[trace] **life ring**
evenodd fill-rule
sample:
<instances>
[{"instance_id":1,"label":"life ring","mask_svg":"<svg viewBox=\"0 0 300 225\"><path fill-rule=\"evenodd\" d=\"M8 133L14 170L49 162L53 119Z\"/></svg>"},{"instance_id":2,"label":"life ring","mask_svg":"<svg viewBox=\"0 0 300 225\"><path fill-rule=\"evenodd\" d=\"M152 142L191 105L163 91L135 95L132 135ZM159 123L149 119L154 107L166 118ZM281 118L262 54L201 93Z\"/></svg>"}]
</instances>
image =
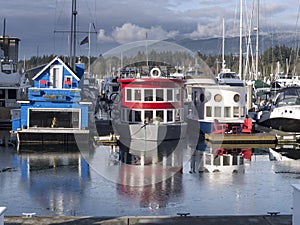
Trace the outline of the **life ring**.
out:
<instances>
[{"instance_id":1,"label":"life ring","mask_svg":"<svg viewBox=\"0 0 300 225\"><path fill-rule=\"evenodd\" d=\"M160 69L155 67L156 68L152 68L150 72L150 74L152 78L156 78L160 77L161 73L161 70Z\"/></svg>"}]
</instances>

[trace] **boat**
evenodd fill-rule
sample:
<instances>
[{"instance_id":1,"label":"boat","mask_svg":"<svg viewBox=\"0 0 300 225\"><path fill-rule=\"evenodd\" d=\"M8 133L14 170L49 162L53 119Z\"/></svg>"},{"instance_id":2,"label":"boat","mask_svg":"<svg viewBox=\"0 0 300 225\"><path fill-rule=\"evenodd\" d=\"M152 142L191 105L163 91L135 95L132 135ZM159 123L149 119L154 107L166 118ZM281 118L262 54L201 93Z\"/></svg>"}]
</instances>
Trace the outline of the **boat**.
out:
<instances>
[{"instance_id":1,"label":"boat","mask_svg":"<svg viewBox=\"0 0 300 225\"><path fill-rule=\"evenodd\" d=\"M274 129L283 131L288 132L300 132L300 86L293 86L291 87L287 87L280 89L268 110L260 111L257 115L257 124Z\"/></svg>"},{"instance_id":2,"label":"boat","mask_svg":"<svg viewBox=\"0 0 300 225\"><path fill-rule=\"evenodd\" d=\"M164 141L185 138L186 132L187 124L184 120L184 86L185 80L183 74L177 73L175 68L169 64L152 61L134 63L124 67L120 70L117 81L120 85L120 101L119 108L113 109L114 118L119 118L113 120L113 125L116 133L120 135L120 140L126 140L129 144L131 140Z\"/></svg>"},{"instance_id":3,"label":"boat","mask_svg":"<svg viewBox=\"0 0 300 225\"><path fill-rule=\"evenodd\" d=\"M20 108L16 100L24 98L27 96L27 91L30 86L27 81L25 74L20 71L21 70L18 66L18 52L20 39L16 37L10 37L4 34L3 36L0 36L0 128L11 130L11 120L14 118L19 116L17 111L13 110Z\"/></svg>"},{"instance_id":4,"label":"boat","mask_svg":"<svg viewBox=\"0 0 300 225\"><path fill-rule=\"evenodd\" d=\"M218 82L219 85L224 85L237 86L241 86L241 87L245 86L244 82L241 80L237 74L229 69L225 68L223 68L219 74L218 74L216 78Z\"/></svg>"},{"instance_id":5,"label":"boat","mask_svg":"<svg viewBox=\"0 0 300 225\"><path fill-rule=\"evenodd\" d=\"M97 99L96 101L95 112L95 124L97 132L99 136L105 136L109 135L109 136L115 133L113 129L112 122L113 119L115 119L114 116L119 114L115 113L115 109L119 101L120 84L117 81L117 77L107 77L109 78L104 78L100 83L100 94Z\"/></svg>"},{"instance_id":6,"label":"boat","mask_svg":"<svg viewBox=\"0 0 300 225\"><path fill-rule=\"evenodd\" d=\"M284 145L278 145L274 148L269 148L269 157L270 161L286 161L297 160L300 158L299 149L299 144L286 144Z\"/></svg>"},{"instance_id":7,"label":"boat","mask_svg":"<svg viewBox=\"0 0 300 225\"><path fill-rule=\"evenodd\" d=\"M194 132L200 132L202 135L211 133L215 130L214 125L217 119L218 123L227 124L229 129L233 127L240 127L246 118L246 110L247 88L243 86L219 85L214 78L210 76L202 77L192 79L194 78L187 79L186 87L192 95L189 108L189 113L188 117L189 125L194 128Z\"/></svg>"},{"instance_id":8,"label":"boat","mask_svg":"<svg viewBox=\"0 0 300 225\"><path fill-rule=\"evenodd\" d=\"M20 117L12 120L12 134L16 136L17 144L49 144L64 143L62 144L75 143L84 143L88 142L89 131L88 126L88 106L92 103L81 101L81 90L79 87L80 80L83 79L84 65L80 63L76 64L76 72L63 61L60 57L56 57L32 78L34 82L34 86L28 89L28 99L17 101L20 105Z\"/></svg>"}]
</instances>

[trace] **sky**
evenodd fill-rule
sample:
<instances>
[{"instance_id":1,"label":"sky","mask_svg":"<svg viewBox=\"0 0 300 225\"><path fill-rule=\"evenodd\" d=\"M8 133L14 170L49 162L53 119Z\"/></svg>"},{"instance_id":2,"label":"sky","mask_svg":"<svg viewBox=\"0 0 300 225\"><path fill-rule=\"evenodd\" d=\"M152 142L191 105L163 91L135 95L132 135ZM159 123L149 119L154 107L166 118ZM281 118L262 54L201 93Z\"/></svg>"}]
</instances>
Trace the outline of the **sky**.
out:
<instances>
[{"instance_id":1,"label":"sky","mask_svg":"<svg viewBox=\"0 0 300 225\"><path fill-rule=\"evenodd\" d=\"M149 1L143 0L77 0L77 30L81 31L77 35L77 55L88 55L88 45L79 45L80 41L86 37L89 30L91 31L91 56L98 56L119 45L135 41L145 40L147 33L147 39L156 40L192 38L190 39L200 39L218 37L222 37L222 23L223 17L225 22L225 37L239 36L240 0L163 0L153 0ZM29 58L33 56L54 55L69 55L69 34L71 23L72 0L14 0L6 1L2 0L0 11L0 35L2 35L4 17L6 21L6 35L21 38L19 58ZM294 32L298 31L299 0L259 0L259 34L283 32ZM256 26L257 10L257 0L242 0L243 10L243 33L247 33Z\"/></svg>"}]
</instances>

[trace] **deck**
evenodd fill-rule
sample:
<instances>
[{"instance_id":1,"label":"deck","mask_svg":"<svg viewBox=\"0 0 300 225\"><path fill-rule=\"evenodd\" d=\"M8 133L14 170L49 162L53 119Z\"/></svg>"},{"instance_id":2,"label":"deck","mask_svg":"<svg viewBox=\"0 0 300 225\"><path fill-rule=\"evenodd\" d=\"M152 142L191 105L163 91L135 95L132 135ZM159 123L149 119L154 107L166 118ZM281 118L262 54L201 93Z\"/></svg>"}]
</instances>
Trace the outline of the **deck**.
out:
<instances>
[{"instance_id":1,"label":"deck","mask_svg":"<svg viewBox=\"0 0 300 225\"><path fill-rule=\"evenodd\" d=\"M29 129L21 129L17 131L17 139L18 143L23 144L25 143L30 144L65 144L87 142L89 141L89 130L74 129L54 128L33 128Z\"/></svg>"},{"instance_id":2,"label":"deck","mask_svg":"<svg viewBox=\"0 0 300 225\"><path fill-rule=\"evenodd\" d=\"M233 144L252 144L250 145L257 144L273 144L277 143L277 139L276 135L268 133L254 133L250 134L205 134L205 139L210 142L213 143Z\"/></svg>"}]
</instances>

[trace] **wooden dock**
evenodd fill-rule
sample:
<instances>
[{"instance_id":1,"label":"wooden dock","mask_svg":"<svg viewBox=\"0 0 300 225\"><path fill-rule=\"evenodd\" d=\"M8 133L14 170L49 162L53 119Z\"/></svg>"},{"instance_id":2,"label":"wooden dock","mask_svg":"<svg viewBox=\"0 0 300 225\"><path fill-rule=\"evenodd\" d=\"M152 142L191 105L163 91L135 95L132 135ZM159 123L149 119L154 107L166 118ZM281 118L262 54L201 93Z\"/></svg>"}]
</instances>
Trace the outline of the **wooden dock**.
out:
<instances>
[{"instance_id":1,"label":"wooden dock","mask_svg":"<svg viewBox=\"0 0 300 225\"><path fill-rule=\"evenodd\" d=\"M300 142L300 133L298 132L286 132L269 128L257 125L255 127L257 131L268 133L276 136L277 142L279 144L299 144Z\"/></svg>"},{"instance_id":2,"label":"wooden dock","mask_svg":"<svg viewBox=\"0 0 300 225\"><path fill-rule=\"evenodd\" d=\"M116 145L118 144L119 136L120 135L116 135L112 134L111 135L103 136L95 136L94 139L95 143L99 145Z\"/></svg>"},{"instance_id":3,"label":"wooden dock","mask_svg":"<svg viewBox=\"0 0 300 225\"><path fill-rule=\"evenodd\" d=\"M205 139L210 142L213 143L233 144L252 144L250 145L257 144L275 144L277 143L277 139L276 135L268 133L254 133L250 134L205 134Z\"/></svg>"}]
</instances>

